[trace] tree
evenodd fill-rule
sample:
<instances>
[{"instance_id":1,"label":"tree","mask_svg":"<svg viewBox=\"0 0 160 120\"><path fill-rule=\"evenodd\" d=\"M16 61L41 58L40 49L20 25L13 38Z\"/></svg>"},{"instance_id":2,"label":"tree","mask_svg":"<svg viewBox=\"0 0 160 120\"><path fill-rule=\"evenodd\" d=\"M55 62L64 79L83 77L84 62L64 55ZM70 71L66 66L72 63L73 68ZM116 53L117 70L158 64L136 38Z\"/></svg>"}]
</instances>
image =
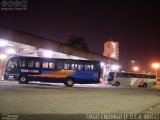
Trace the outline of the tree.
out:
<instances>
[{"instance_id":1,"label":"tree","mask_svg":"<svg viewBox=\"0 0 160 120\"><path fill-rule=\"evenodd\" d=\"M88 45L85 43L85 39L81 36L77 36L71 35L67 41L67 43L66 44L72 47L79 48L79 49L88 51Z\"/></svg>"}]
</instances>

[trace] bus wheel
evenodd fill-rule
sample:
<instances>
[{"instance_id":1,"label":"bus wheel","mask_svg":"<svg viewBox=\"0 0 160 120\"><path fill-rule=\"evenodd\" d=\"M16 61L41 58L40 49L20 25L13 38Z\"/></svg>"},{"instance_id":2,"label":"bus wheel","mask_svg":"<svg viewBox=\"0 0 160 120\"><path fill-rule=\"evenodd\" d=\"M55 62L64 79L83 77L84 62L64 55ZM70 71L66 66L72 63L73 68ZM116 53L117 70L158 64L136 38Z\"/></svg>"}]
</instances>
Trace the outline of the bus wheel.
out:
<instances>
[{"instance_id":1,"label":"bus wheel","mask_svg":"<svg viewBox=\"0 0 160 120\"><path fill-rule=\"evenodd\" d=\"M66 78L65 82L63 83L68 87L72 87L74 84L74 79L72 78Z\"/></svg>"},{"instance_id":2,"label":"bus wheel","mask_svg":"<svg viewBox=\"0 0 160 120\"><path fill-rule=\"evenodd\" d=\"M19 79L19 83L22 84L27 84L29 82L26 76L21 76Z\"/></svg>"},{"instance_id":3,"label":"bus wheel","mask_svg":"<svg viewBox=\"0 0 160 120\"><path fill-rule=\"evenodd\" d=\"M144 82L143 87L147 87L148 86L146 82L145 84Z\"/></svg>"},{"instance_id":4,"label":"bus wheel","mask_svg":"<svg viewBox=\"0 0 160 120\"><path fill-rule=\"evenodd\" d=\"M116 82L115 85L116 86L118 87L120 84L119 82Z\"/></svg>"}]
</instances>

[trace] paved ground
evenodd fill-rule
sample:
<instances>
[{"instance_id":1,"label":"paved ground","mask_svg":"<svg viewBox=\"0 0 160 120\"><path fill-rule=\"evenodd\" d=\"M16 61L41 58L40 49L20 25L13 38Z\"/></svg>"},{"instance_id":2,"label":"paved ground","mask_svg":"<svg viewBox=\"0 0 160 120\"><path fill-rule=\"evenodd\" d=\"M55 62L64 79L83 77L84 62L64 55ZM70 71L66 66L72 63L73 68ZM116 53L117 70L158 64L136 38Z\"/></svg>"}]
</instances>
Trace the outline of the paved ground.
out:
<instances>
[{"instance_id":1,"label":"paved ground","mask_svg":"<svg viewBox=\"0 0 160 120\"><path fill-rule=\"evenodd\" d=\"M115 87L103 85L76 85L71 88L66 87L62 84L43 84L33 83L25 85L23 84L19 84L16 82L0 81L0 119L5 120L48 120L85 120L90 118L90 114L99 114L103 115L110 114L116 114L118 120L128 120L128 119L124 118L120 119L118 115L138 114L142 114L142 119L136 117L129 119L129 120L143 120L143 116L147 120L159 120L160 116L160 100L160 88L143 88L121 87ZM96 118L91 115L91 119L97 119L101 120L105 118ZM107 118L107 120L113 120L112 118L110 119ZM150 115L148 118L148 114Z\"/></svg>"},{"instance_id":2,"label":"paved ground","mask_svg":"<svg viewBox=\"0 0 160 120\"><path fill-rule=\"evenodd\" d=\"M66 87L62 84L58 85L54 84L50 85L42 84L33 84L35 83L27 84L19 84L16 82L0 81L0 113L8 114L12 113L15 114L80 114L101 113L99 114L108 113L126 113L126 114L130 113L134 114L141 113L160 113L160 89L152 88L143 88L121 87L115 87L100 85L77 85L71 88Z\"/></svg>"}]
</instances>

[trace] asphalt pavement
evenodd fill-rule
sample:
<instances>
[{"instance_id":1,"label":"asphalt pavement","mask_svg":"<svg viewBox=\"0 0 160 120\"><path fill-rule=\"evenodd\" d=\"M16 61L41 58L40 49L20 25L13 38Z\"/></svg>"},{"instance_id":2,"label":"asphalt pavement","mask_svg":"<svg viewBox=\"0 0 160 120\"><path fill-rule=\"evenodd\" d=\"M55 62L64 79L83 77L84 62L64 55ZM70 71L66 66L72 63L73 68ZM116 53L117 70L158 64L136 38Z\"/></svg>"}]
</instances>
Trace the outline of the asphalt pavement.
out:
<instances>
[{"instance_id":1,"label":"asphalt pavement","mask_svg":"<svg viewBox=\"0 0 160 120\"><path fill-rule=\"evenodd\" d=\"M96 84L84 85L76 85L73 87L66 87L62 84L44 84L40 83L20 84L16 82L0 81L0 113L7 114L65 114L104 114L118 113L123 114L140 114L145 113L160 114L160 88L147 88L125 87L114 87L107 85Z\"/></svg>"}]
</instances>

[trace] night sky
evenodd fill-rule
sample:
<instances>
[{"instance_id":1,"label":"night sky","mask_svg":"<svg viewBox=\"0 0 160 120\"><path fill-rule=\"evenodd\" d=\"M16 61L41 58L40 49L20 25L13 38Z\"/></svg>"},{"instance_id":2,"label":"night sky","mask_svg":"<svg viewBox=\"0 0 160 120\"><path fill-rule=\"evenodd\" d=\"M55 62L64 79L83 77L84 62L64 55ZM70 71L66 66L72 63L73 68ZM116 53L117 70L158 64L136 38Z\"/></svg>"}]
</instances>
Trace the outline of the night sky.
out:
<instances>
[{"instance_id":1,"label":"night sky","mask_svg":"<svg viewBox=\"0 0 160 120\"><path fill-rule=\"evenodd\" d=\"M154 62L160 61L160 53L159 55L160 47L160 4L155 0L116 0L52 0L48 1L34 0L31 1L27 0L28 3L27 10L15 11L0 11L0 24L13 28L14 28L40 36L48 38L57 41L62 42L66 42L70 35L82 36L85 38L90 50L99 54L103 54L104 43L109 37L120 43L120 63L125 71L131 64L130 60L136 60L136 64L140 66L142 70L151 68L151 63Z\"/></svg>"}]
</instances>

